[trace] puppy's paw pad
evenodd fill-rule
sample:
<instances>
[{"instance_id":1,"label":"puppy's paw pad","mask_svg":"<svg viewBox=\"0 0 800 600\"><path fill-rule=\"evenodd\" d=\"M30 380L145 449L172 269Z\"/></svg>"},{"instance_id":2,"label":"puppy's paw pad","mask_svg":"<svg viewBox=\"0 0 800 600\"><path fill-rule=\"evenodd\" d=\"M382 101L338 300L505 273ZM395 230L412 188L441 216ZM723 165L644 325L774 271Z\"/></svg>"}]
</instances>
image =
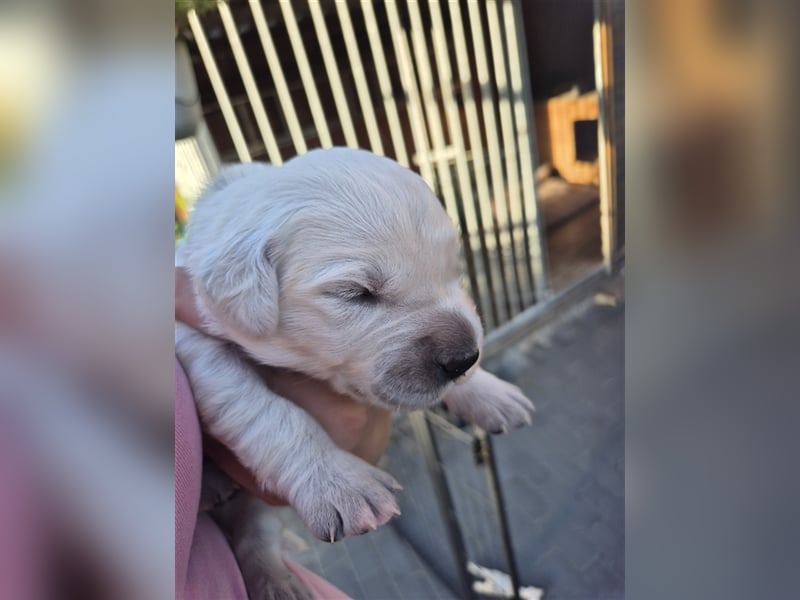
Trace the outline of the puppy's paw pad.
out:
<instances>
[{"instance_id":1,"label":"puppy's paw pad","mask_svg":"<svg viewBox=\"0 0 800 600\"><path fill-rule=\"evenodd\" d=\"M307 475L302 486L299 486L292 503L312 534L323 541L334 542L346 537L367 533L386 523L400 513L393 494L402 489L399 483L390 475L343 451L339 451L335 456L315 472Z\"/></svg>"},{"instance_id":2,"label":"puppy's paw pad","mask_svg":"<svg viewBox=\"0 0 800 600\"><path fill-rule=\"evenodd\" d=\"M533 407L529 400L514 386L508 385L508 390L503 394L498 394L491 398L487 398L485 410L477 416L476 424L484 429L497 433L504 433L517 428L531 424L531 415Z\"/></svg>"}]
</instances>

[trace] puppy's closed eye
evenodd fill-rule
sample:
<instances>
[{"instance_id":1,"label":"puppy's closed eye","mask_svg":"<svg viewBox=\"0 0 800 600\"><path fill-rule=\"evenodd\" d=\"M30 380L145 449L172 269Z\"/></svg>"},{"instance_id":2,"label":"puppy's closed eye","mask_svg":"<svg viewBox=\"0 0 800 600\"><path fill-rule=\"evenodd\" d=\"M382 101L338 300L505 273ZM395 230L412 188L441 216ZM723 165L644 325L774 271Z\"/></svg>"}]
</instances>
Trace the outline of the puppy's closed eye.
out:
<instances>
[{"instance_id":1,"label":"puppy's closed eye","mask_svg":"<svg viewBox=\"0 0 800 600\"><path fill-rule=\"evenodd\" d=\"M370 304L378 302L380 296L366 288L361 288L359 289L349 290L346 296L348 300L355 302Z\"/></svg>"},{"instance_id":2,"label":"puppy's closed eye","mask_svg":"<svg viewBox=\"0 0 800 600\"><path fill-rule=\"evenodd\" d=\"M380 299L378 294L365 286L356 284L349 284L334 289L326 293L327 295L349 303L370 305L368 304L376 304Z\"/></svg>"},{"instance_id":3,"label":"puppy's closed eye","mask_svg":"<svg viewBox=\"0 0 800 600\"><path fill-rule=\"evenodd\" d=\"M365 304L374 304L378 302L379 298L377 294L365 287L356 287L339 292L340 297L350 302Z\"/></svg>"}]
</instances>

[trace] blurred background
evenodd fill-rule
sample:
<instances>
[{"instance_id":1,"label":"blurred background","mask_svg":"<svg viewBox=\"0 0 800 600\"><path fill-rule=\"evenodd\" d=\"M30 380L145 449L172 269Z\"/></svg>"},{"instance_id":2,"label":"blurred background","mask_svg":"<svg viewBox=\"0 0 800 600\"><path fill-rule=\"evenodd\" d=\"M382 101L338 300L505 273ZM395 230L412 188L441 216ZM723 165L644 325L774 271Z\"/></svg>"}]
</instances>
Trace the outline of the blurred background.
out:
<instances>
[{"instance_id":1,"label":"blurred background","mask_svg":"<svg viewBox=\"0 0 800 600\"><path fill-rule=\"evenodd\" d=\"M488 335L483 364L524 388L539 408L533 427L493 440L441 410L398 419L384 466L403 481L402 517L375 534L331 546L312 540L290 512L286 521L309 545L294 557L356 598L448 598L491 597L491 586L475 590L468 563L511 574L518 586L542 588L548 598L622 597L623 586L623 324L621 264L624 251L624 3L591 1L295 2L180 3L176 47L176 211L178 236L195 198L222 163L254 160L280 164L311 149L339 145L365 148L390 157L420 174L434 190L461 233L464 281L477 305Z\"/></svg>"}]
</instances>

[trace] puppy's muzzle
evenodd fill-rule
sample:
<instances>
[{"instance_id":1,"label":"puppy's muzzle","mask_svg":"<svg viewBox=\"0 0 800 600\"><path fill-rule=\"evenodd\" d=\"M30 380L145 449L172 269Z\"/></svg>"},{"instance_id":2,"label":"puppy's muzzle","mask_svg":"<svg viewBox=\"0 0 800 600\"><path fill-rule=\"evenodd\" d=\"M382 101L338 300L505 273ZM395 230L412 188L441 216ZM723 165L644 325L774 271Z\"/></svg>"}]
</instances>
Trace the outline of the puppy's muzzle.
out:
<instances>
[{"instance_id":1,"label":"puppy's muzzle","mask_svg":"<svg viewBox=\"0 0 800 600\"><path fill-rule=\"evenodd\" d=\"M461 314L447 311L436 315L429 323L429 335L423 338L428 346L428 359L436 378L442 381L452 381L462 376L478 361L479 355L478 343L475 330L468 320Z\"/></svg>"},{"instance_id":2,"label":"puppy's muzzle","mask_svg":"<svg viewBox=\"0 0 800 600\"><path fill-rule=\"evenodd\" d=\"M443 390L454 381L466 375L479 359L480 332L469 318L453 310L439 310L418 321L424 329L419 337L409 339L401 333L395 334L398 345L391 344L375 364L380 375L371 388L373 396L385 404L409 408L420 408L428 406L440 400ZM397 353L398 346L402 349Z\"/></svg>"}]
</instances>

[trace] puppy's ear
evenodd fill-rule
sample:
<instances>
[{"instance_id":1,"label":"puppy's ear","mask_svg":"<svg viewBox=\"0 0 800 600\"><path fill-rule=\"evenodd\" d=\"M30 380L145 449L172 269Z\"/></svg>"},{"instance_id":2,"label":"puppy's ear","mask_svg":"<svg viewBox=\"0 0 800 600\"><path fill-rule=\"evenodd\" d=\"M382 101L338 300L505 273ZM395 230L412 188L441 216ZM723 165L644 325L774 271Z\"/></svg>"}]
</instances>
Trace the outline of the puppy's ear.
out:
<instances>
[{"instance_id":1,"label":"puppy's ear","mask_svg":"<svg viewBox=\"0 0 800 600\"><path fill-rule=\"evenodd\" d=\"M218 318L244 333L255 336L264 336L274 331L278 321L278 279L269 256L270 232L252 225L260 220L253 216L250 208L259 204L258 199L263 190L262 177L274 167L256 163L226 167L198 201L190 223L187 237L190 259L188 263L202 300Z\"/></svg>"},{"instance_id":2,"label":"puppy's ear","mask_svg":"<svg viewBox=\"0 0 800 600\"><path fill-rule=\"evenodd\" d=\"M268 256L268 245L265 240L246 239L230 241L218 245L216 251L209 253L198 267L197 277L202 286L206 300L217 315L243 332L255 336L264 336L273 332L278 322L278 300L279 296L277 276Z\"/></svg>"}]
</instances>

